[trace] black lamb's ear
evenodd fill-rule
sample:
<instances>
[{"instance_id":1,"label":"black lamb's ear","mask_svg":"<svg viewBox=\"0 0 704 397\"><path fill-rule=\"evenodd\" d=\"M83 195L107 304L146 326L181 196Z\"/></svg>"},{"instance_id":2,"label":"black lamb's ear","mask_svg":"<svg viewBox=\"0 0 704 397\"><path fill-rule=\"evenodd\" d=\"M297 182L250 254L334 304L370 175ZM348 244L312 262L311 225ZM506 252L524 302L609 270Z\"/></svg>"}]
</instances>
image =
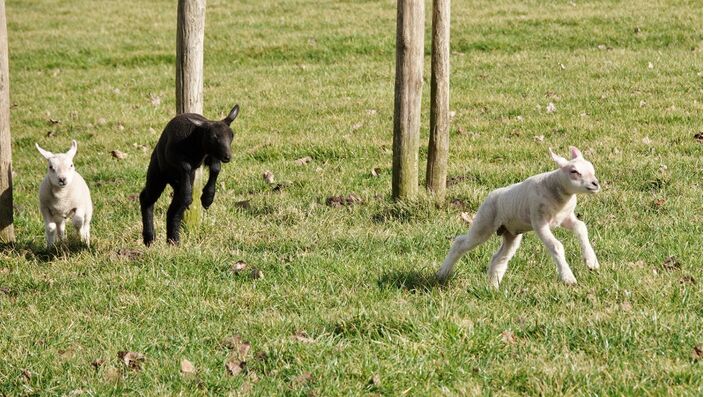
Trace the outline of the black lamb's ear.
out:
<instances>
[{"instance_id":1,"label":"black lamb's ear","mask_svg":"<svg viewBox=\"0 0 704 397\"><path fill-rule=\"evenodd\" d=\"M186 117L191 123L197 127L201 127L205 125L206 122L202 120L200 120L190 117Z\"/></svg>"},{"instance_id":2,"label":"black lamb's ear","mask_svg":"<svg viewBox=\"0 0 704 397\"><path fill-rule=\"evenodd\" d=\"M223 119L223 122L229 125L235 120L238 115L239 111L239 106L237 103L231 110L228 115L228 116Z\"/></svg>"}]
</instances>

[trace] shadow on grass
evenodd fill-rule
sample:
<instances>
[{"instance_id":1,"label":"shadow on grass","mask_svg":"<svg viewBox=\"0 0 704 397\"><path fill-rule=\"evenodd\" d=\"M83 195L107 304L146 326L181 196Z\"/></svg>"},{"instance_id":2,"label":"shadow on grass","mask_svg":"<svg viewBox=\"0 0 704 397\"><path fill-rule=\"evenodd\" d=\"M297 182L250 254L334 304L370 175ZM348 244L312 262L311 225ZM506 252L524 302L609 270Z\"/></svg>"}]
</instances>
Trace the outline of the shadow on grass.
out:
<instances>
[{"instance_id":1,"label":"shadow on grass","mask_svg":"<svg viewBox=\"0 0 704 397\"><path fill-rule=\"evenodd\" d=\"M39 244L29 241L6 243L0 243L0 254L10 256L22 257L29 261L34 260L45 263L50 262L58 258L65 258L82 251L91 250L86 245L78 241L64 241L58 243L52 247L48 248L43 244Z\"/></svg>"},{"instance_id":2,"label":"shadow on grass","mask_svg":"<svg viewBox=\"0 0 704 397\"><path fill-rule=\"evenodd\" d=\"M440 287L443 285L438 282L434 273L430 273L417 271L394 271L383 274L378 280L378 284L380 288L392 287L409 291L413 293L422 293L429 292L434 288Z\"/></svg>"}]
</instances>

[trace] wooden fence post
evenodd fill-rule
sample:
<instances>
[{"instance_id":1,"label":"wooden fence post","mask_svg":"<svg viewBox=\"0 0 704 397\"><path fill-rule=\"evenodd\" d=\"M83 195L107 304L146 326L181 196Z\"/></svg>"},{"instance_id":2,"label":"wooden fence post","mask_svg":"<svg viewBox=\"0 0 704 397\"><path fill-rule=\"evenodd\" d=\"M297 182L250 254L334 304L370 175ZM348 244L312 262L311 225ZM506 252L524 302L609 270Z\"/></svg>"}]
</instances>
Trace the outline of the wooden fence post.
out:
<instances>
[{"instance_id":1,"label":"wooden fence post","mask_svg":"<svg viewBox=\"0 0 704 397\"><path fill-rule=\"evenodd\" d=\"M203 114L203 60L206 0L178 0L177 24L176 63L176 114L187 113L194 113ZM194 227L201 223L201 209L197 197L200 193L200 188L202 187L203 171L202 167L197 170L193 187L193 203L184 215L184 222L187 226Z\"/></svg>"},{"instance_id":2,"label":"wooden fence post","mask_svg":"<svg viewBox=\"0 0 704 397\"><path fill-rule=\"evenodd\" d=\"M417 195L418 187L418 156L421 100L423 80L424 34L424 0L397 0L396 66L394 118L393 158L392 181L392 196L395 200L412 199Z\"/></svg>"},{"instance_id":3,"label":"wooden fence post","mask_svg":"<svg viewBox=\"0 0 704 397\"><path fill-rule=\"evenodd\" d=\"M0 242L5 243L10 243L15 241L15 237L13 223L13 198L12 175L12 159L10 125L9 73L9 58L5 4L5 0L0 0Z\"/></svg>"},{"instance_id":4,"label":"wooden fence post","mask_svg":"<svg viewBox=\"0 0 704 397\"><path fill-rule=\"evenodd\" d=\"M451 0L433 0L432 35L431 96L430 131L429 146L426 175L426 189L433 193L438 200L444 200L446 189L446 185L449 145L449 85L450 67L449 63L450 31L450 6Z\"/></svg>"}]
</instances>

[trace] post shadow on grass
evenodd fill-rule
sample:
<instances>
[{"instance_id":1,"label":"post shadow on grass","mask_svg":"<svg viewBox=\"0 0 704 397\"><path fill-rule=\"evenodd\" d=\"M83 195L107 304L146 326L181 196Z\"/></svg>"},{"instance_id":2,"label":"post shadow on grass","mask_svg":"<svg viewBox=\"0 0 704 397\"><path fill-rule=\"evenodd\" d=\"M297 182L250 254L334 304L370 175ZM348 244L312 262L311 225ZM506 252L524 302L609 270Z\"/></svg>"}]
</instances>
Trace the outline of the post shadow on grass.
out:
<instances>
[{"instance_id":1,"label":"post shadow on grass","mask_svg":"<svg viewBox=\"0 0 704 397\"><path fill-rule=\"evenodd\" d=\"M33 241L18 241L11 243L0 243L0 253L7 255L20 256L28 260L35 260L39 262L46 263L50 262L58 258L63 257L87 250L91 250L86 245L78 241L59 242L53 246L47 248L43 243L36 243Z\"/></svg>"},{"instance_id":2,"label":"post shadow on grass","mask_svg":"<svg viewBox=\"0 0 704 397\"><path fill-rule=\"evenodd\" d=\"M410 271L393 271L385 273L378 279L377 283L380 288L386 288L391 287L399 289L407 290L413 293L421 292L422 293L430 292L434 288L443 286L438 281L434 272L426 272L414 270Z\"/></svg>"}]
</instances>

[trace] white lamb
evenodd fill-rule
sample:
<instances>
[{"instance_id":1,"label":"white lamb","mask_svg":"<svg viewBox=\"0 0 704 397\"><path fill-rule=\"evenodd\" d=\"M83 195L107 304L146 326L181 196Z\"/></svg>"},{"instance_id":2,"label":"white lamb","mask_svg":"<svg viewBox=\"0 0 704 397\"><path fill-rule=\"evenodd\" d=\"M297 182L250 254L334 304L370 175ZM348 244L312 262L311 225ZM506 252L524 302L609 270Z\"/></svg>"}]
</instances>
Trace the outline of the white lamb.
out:
<instances>
[{"instance_id":1,"label":"white lamb","mask_svg":"<svg viewBox=\"0 0 704 397\"><path fill-rule=\"evenodd\" d=\"M574 212L576 205L576 193L597 193L600 189L593 165L585 159L577 148L570 147L571 161L549 151L552 158L560 168L556 170L533 176L521 182L492 191L479 209L468 233L456 238L442 266L437 273L437 279L444 283L451 274L455 264L463 254L488 240L494 232L503 237L503 243L492 259L488 267L488 277L490 285L497 289L508 267L509 261L519 247L522 237L522 233L534 230L552 255L560 278L565 284L575 284L576 280L565 258L563 244L554 237L551 229L560 226L573 231L579 240L584 260L590 269L597 269L599 265L594 251L589 241L586 225L577 218Z\"/></svg>"},{"instance_id":2,"label":"white lamb","mask_svg":"<svg viewBox=\"0 0 704 397\"><path fill-rule=\"evenodd\" d=\"M74 139L68 152L61 154L55 154L45 150L36 144L37 150L48 160L48 171L40 187L39 196L40 210L44 219L47 247L52 246L56 240L57 230L59 240L64 239L65 221L69 217L80 236L80 240L90 246L90 225L93 209L89 189L84 179L76 171L72 160L77 150L77 143Z\"/></svg>"}]
</instances>

